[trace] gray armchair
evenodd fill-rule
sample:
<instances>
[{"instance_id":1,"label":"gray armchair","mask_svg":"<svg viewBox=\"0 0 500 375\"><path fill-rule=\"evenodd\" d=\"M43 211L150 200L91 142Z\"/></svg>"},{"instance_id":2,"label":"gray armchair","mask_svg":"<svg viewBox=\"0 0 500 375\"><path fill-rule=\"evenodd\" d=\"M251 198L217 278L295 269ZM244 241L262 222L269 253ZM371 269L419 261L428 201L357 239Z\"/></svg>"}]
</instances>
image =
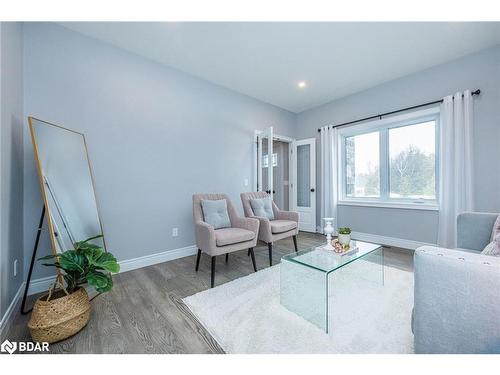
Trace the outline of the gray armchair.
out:
<instances>
[{"instance_id":1,"label":"gray armchair","mask_svg":"<svg viewBox=\"0 0 500 375\"><path fill-rule=\"evenodd\" d=\"M229 198L226 194L195 194L193 197L193 216L195 228L195 234L198 251L196 262L195 270L198 271L202 251L211 257L211 287L214 287L215 275L215 266L216 256L226 254L226 262L228 262L228 253L241 250L248 249L251 256L254 271L257 271L253 249L256 245L258 237L259 223L257 219L239 217L235 208ZM220 200L225 199L231 224L230 228L215 229L210 225L204 221L203 213L201 205L201 200Z\"/></svg>"},{"instance_id":2,"label":"gray armchair","mask_svg":"<svg viewBox=\"0 0 500 375\"><path fill-rule=\"evenodd\" d=\"M273 201L273 212L275 219L270 221L268 218L255 216L250 203L251 199L265 198L270 196L265 192L249 192L240 194L241 199L244 210L245 216L249 218L255 218L260 221L260 225L258 239L268 244L269 258L270 266L272 266L272 252L273 242L282 239L289 237L293 238L295 251L298 251L297 245L297 241L299 214L293 211L284 211L279 209Z\"/></svg>"},{"instance_id":3,"label":"gray armchair","mask_svg":"<svg viewBox=\"0 0 500 375\"><path fill-rule=\"evenodd\" d=\"M416 353L500 353L500 257L480 254L481 250L491 241L492 229L498 214L478 213L463 213L457 216L457 249L449 249L432 246L423 246L416 249L414 257L414 306L412 326Z\"/></svg>"}]
</instances>

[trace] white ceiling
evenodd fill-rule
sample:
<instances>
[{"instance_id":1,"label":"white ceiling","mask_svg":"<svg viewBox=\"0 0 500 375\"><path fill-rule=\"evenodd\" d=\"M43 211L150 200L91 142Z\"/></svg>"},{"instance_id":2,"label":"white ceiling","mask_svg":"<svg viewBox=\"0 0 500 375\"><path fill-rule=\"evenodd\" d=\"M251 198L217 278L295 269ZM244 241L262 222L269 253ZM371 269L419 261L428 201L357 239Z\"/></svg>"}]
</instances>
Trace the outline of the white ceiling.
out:
<instances>
[{"instance_id":1,"label":"white ceiling","mask_svg":"<svg viewBox=\"0 0 500 375\"><path fill-rule=\"evenodd\" d=\"M327 102L465 55L500 43L500 23L337 23L144 23L79 22L61 24L66 27L233 90L297 113ZM301 80L307 81L307 88L299 89L296 83Z\"/></svg>"}]
</instances>

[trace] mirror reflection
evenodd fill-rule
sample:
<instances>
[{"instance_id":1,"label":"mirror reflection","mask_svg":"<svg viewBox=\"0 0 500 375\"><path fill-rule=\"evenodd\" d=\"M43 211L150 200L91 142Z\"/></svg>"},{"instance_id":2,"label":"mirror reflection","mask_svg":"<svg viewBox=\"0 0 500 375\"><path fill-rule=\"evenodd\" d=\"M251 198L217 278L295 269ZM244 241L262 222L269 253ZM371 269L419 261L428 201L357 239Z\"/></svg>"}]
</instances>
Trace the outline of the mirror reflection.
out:
<instances>
[{"instance_id":1,"label":"mirror reflection","mask_svg":"<svg viewBox=\"0 0 500 375\"><path fill-rule=\"evenodd\" d=\"M87 152L84 135L34 118L30 118L30 123L36 154L40 166L39 175L42 180L45 201L54 234L53 243L56 248L55 251L59 252L74 248L72 244L103 233L98 213L92 178ZM94 240L95 244L104 247L104 242L102 238Z\"/></svg>"}]
</instances>

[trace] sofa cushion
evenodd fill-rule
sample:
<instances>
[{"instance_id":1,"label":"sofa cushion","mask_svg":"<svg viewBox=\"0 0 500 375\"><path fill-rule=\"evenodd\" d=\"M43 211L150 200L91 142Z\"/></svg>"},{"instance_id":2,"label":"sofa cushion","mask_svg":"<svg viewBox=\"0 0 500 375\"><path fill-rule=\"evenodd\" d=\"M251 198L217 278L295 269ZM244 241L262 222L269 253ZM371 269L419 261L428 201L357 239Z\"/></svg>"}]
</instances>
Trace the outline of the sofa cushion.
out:
<instances>
[{"instance_id":1,"label":"sofa cushion","mask_svg":"<svg viewBox=\"0 0 500 375\"><path fill-rule=\"evenodd\" d=\"M276 234L278 233L282 233L296 228L298 224L294 221L288 220L273 220L271 221L270 222L271 228L271 232Z\"/></svg>"},{"instance_id":2,"label":"sofa cushion","mask_svg":"<svg viewBox=\"0 0 500 375\"><path fill-rule=\"evenodd\" d=\"M224 246L233 244L252 240L255 236L255 233L249 230L238 228L224 228L215 230L216 246Z\"/></svg>"},{"instance_id":3,"label":"sofa cushion","mask_svg":"<svg viewBox=\"0 0 500 375\"><path fill-rule=\"evenodd\" d=\"M215 229L231 227L231 223L229 217L227 209L227 204L225 199L221 199L219 200L201 200L201 204L204 218L204 221L210 225Z\"/></svg>"},{"instance_id":4,"label":"sofa cushion","mask_svg":"<svg viewBox=\"0 0 500 375\"><path fill-rule=\"evenodd\" d=\"M272 200L269 196L265 198L253 199L250 200L250 204L252 208L252 210L255 216L267 218L270 220L274 220L274 215L273 211Z\"/></svg>"}]
</instances>

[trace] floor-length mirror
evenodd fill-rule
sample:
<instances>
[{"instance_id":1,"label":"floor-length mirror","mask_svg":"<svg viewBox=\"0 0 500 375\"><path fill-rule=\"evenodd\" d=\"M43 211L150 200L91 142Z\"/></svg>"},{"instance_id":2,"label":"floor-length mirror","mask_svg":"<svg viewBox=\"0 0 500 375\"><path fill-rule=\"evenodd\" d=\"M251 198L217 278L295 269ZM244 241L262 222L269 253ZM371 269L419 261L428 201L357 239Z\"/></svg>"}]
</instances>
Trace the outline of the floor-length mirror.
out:
<instances>
[{"instance_id":1,"label":"floor-length mirror","mask_svg":"<svg viewBox=\"0 0 500 375\"><path fill-rule=\"evenodd\" d=\"M30 117L29 122L43 198L48 216L49 229L51 233L52 246L54 253L72 249L74 243L103 233L97 207L91 169L84 135L75 131L34 118ZM104 238L99 238L93 241L97 245L105 247Z\"/></svg>"}]
</instances>

